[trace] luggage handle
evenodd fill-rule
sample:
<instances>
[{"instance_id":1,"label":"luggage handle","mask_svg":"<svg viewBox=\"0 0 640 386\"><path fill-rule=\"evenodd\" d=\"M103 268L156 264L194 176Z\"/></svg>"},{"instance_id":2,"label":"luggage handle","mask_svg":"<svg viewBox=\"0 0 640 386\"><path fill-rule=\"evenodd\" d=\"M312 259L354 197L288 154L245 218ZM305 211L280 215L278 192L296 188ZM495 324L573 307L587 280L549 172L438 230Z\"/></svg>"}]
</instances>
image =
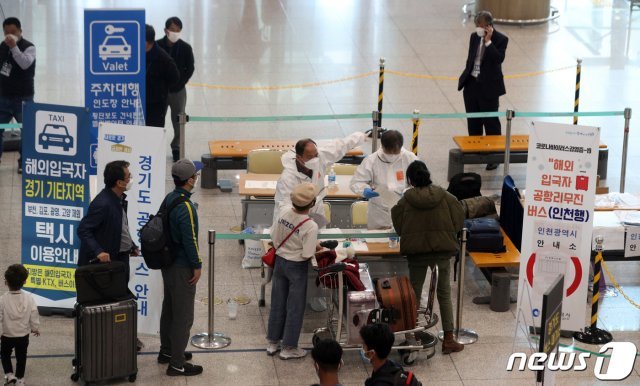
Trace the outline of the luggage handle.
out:
<instances>
[{"instance_id":1,"label":"luggage handle","mask_svg":"<svg viewBox=\"0 0 640 386\"><path fill-rule=\"evenodd\" d=\"M384 289L390 289L391 287L390 280L388 279L384 279L381 284L381 288Z\"/></svg>"}]
</instances>

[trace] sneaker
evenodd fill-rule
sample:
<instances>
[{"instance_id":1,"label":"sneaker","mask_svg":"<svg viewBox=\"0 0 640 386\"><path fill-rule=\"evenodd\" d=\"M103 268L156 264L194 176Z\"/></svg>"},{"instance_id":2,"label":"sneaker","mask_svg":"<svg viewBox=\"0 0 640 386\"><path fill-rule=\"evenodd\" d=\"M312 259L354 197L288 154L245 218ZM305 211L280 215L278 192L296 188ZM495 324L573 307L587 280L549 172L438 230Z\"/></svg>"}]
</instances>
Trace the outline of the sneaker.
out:
<instances>
[{"instance_id":1,"label":"sneaker","mask_svg":"<svg viewBox=\"0 0 640 386\"><path fill-rule=\"evenodd\" d=\"M307 355L307 351L303 349L296 347L292 348L288 348L282 349L279 355L280 358L284 360L302 358L306 356Z\"/></svg>"},{"instance_id":2,"label":"sneaker","mask_svg":"<svg viewBox=\"0 0 640 386\"><path fill-rule=\"evenodd\" d=\"M5 376L5 385L11 385L16 384L17 380L13 373L7 373Z\"/></svg>"},{"instance_id":3,"label":"sneaker","mask_svg":"<svg viewBox=\"0 0 640 386\"><path fill-rule=\"evenodd\" d=\"M170 362L171 356L172 355L161 353L160 353L157 358L157 362L161 364L167 364ZM191 352L186 352L185 350L184 355L185 361L187 361L191 360L193 356Z\"/></svg>"},{"instance_id":4,"label":"sneaker","mask_svg":"<svg viewBox=\"0 0 640 386\"><path fill-rule=\"evenodd\" d=\"M169 365L166 372L167 376L193 376L201 374L203 371L203 367L198 365L194 365L190 363L185 362L181 368L177 368L172 365Z\"/></svg>"},{"instance_id":5,"label":"sneaker","mask_svg":"<svg viewBox=\"0 0 640 386\"><path fill-rule=\"evenodd\" d=\"M272 356L276 354L277 352L281 350L281 347L279 342L269 342L266 349L267 355Z\"/></svg>"},{"instance_id":6,"label":"sneaker","mask_svg":"<svg viewBox=\"0 0 640 386\"><path fill-rule=\"evenodd\" d=\"M24 379L17 379L16 386L24 386L26 385L24 381Z\"/></svg>"}]
</instances>

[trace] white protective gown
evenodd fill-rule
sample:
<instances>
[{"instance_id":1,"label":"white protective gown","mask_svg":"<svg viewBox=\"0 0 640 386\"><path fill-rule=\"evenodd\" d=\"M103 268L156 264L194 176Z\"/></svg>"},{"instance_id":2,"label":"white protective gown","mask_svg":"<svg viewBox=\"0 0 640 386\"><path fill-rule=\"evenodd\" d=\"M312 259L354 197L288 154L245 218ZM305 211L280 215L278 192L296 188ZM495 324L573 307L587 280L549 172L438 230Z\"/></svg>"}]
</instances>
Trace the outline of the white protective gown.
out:
<instances>
[{"instance_id":1,"label":"white protective gown","mask_svg":"<svg viewBox=\"0 0 640 386\"><path fill-rule=\"evenodd\" d=\"M400 155L395 162L391 163L384 161L384 155L381 147L377 152L370 155L359 165L350 183L350 188L354 193L362 196L365 189L368 187L375 190L381 196L369 199L368 212L368 229L387 229L393 227L390 214L390 210L402 196L403 192L407 187L406 174L407 167L414 161L418 159L416 155L402 147Z\"/></svg>"},{"instance_id":2,"label":"white protective gown","mask_svg":"<svg viewBox=\"0 0 640 386\"><path fill-rule=\"evenodd\" d=\"M277 183L275 196L274 199L275 203L273 224L277 219L277 215L284 208L292 205L290 195L294 188L298 185L305 182L310 182L314 184L319 192L315 205L309 212L324 216L323 199L326 195L325 184L324 186L326 170L332 165L344 157L347 152L356 147L362 145L365 139L365 134L362 132L356 132L344 138L318 144L319 170L313 170L313 178L310 178L297 170L295 159L296 159L296 154L294 150L287 151L281 158L284 169Z\"/></svg>"}]
</instances>

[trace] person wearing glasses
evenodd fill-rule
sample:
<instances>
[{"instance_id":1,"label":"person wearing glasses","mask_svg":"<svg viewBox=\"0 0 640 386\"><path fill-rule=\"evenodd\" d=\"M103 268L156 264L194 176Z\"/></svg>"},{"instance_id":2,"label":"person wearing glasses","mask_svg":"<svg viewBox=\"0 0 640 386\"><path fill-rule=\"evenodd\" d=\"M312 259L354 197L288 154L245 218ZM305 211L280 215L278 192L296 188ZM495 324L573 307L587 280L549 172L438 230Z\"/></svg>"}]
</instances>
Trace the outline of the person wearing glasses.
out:
<instances>
[{"instance_id":1,"label":"person wearing glasses","mask_svg":"<svg viewBox=\"0 0 640 386\"><path fill-rule=\"evenodd\" d=\"M140 256L140 249L135 243L131 235L127 219L127 201L125 192L131 188L133 180L127 161L117 160L107 164L103 172L105 187L92 201L86 214L81 221L77 231L81 243L78 260L78 266L86 265L96 261L104 262L117 261L122 261L125 265L127 280L129 280L129 256Z\"/></svg>"}]
</instances>

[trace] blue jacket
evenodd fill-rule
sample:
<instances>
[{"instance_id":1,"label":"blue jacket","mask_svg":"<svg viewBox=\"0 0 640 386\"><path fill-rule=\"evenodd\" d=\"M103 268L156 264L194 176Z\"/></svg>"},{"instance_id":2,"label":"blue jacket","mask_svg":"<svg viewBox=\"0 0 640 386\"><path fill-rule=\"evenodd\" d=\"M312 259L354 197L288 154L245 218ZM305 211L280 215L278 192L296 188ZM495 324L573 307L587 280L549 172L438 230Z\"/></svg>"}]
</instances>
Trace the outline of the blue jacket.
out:
<instances>
[{"instance_id":1,"label":"blue jacket","mask_svg":"<svg viewBox=\"0 0 640 386\"><path fill-rule=\"evenodd\" d=\"M172 239L174 243L174 249L175 257L174 264L194 269L198 269L202 267L202 262L199 256L198 237L199 226L196 208L190 200L191 193L182 188L178 187L165 198L167 206L180 196L186 196L188 200L176 206L169 215L169 219Z\"/></svg>"},{"instance_id":2,"label":"blue jacket","mask_svg":"<svg viewBox=\"0 0 640 386\"><path fill-rule=\"evenodd\" d=\"M89 261L96 258L98 254L105 252L109 253L111 259L116 261L119 254L121 240L123 207L126 213L127 207L126 194L121 199L109 188L104 188L94 199L90 204L87 213L81 221L77 231L79 237L81 242L78 261L78 266L89 264Z\"/></svg>"}]
</instances>

